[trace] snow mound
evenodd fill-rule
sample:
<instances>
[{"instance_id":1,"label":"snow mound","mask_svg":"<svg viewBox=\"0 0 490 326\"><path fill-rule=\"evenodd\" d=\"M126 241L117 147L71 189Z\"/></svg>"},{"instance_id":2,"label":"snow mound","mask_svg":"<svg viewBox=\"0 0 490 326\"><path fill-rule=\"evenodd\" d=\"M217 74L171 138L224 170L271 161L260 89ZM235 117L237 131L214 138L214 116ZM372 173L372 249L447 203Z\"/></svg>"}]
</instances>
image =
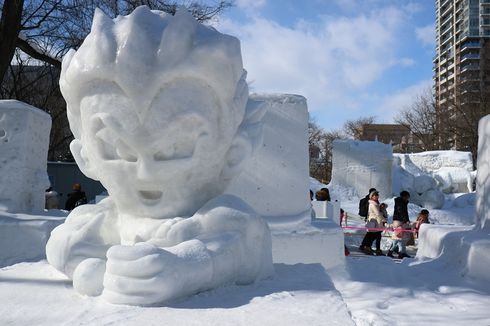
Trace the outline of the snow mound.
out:
<instances>
[{"instance_id":1,"label":"snow mound","mask_svg":"<svg viewBox=\"0 0 490 326\"><path fill-rule=\"evenodd\" d=\"M51 210L50 213L59 212L58 216L15 214L6 213L0 214L0 267L6 266L21 262L39 260L45 258L45 247L51 232L54 228L62 223L66 215L63 211L59 211Z\"/></svg>"},{"instance_id":2,"label":"snow mound","mask_svg":"<svg viewBox=\"0 0 490 326\"><path fill-rule=\"evenodd\" d=\"M371 188L376 188L380 193L381 198L389 198L392 194L392 165L393 159L392 146L388 144L372 141L334 140L332 151L333 159L332 177L331 184L335 186L340 185L344 187L350 187L354 189L359 197L366 193Z\"/></svg>"},{"instance_id":3,"label":"snow mound","mask_svg":"<svg viewBox=\"0 0 490 326\"><path fill-rule=\"evenodd\" d=\"M44 191L49 187L47 171L47 155L49 143L49 137L51 126L51 118L49 114L25 103L14 100L0 100L0 205L3 209L13 213L22 212L42 212L45 205Z\"/></svg>"},{"instance_id":4,"label":"snow mound","mask_svg":"<svg viewBox=\"0 0 490 326\"><path fill-rule=\"evenodd\" d=\"M243 199L254 208L256 212L263 216L276 217L296 215L300 216L310 209L308 190L308 142L307 137L308 112L305 98L299 95L279 94L251 95L252 100L268 105L267 112L262 120L263 126L263 143L255 152L253 157L247 162L241 174L233 180L226 192L233 194Z\"/></svg>"}]
</instances>

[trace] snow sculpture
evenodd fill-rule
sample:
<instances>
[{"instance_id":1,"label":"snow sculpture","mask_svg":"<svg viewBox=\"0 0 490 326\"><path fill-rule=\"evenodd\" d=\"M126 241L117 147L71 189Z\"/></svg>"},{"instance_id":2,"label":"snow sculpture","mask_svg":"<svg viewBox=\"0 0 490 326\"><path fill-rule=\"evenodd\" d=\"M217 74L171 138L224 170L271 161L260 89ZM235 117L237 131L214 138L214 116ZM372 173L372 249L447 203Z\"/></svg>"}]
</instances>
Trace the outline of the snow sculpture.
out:
<instances>
[{"instance_id":1,"label":"snow sculpture","mask_svg":"<svg viewBox=\"0 0 490 326\"><path fill-rule=\"evenodd\" d=\"M379 191L382 198L389 198L392 194L392 167L393 157L391 145L374 141L337 140L333 142L333 158L332 179L331 183L335 185L341 185L354 188L359 196L364 196L369 189L374 187Z\"/></svg>"},{"instance_id":2,"label":"snow sculpture","mask_svg":"<svg viewBox=\"0 0 490 326\"><path fill-rule=\"evenodd\" d=\"M49 137L51 126L51 117L46 113L25 103L14 100L1 100L0 105L0 209L12 212L32 212L44 210L45 191L49 186L47 171L47 155L49 143Z\"/></svg>"},{"instance_id":3,"label":"snow sculpture","mask_svg":"<svg viewBox=\"0 0 490 326\"><path fill-rule=\"evenodd\" d=\"M83 205L74 210L63 225L54 230L46 248L48 261L56 268L72 278L75 289L83 294L99 296L112 303L136 305L152 305L228 283L246 284L273 273L270 232L266 223L242 200L232 195L221 195L260 140L264 106L248 99L248 90L242 65L239 40L199 24L184 10L173 16L139 7L132 14L112 20L97 10L91 32L77 52L71 51L64 57L60 85L67 103L69 122L75 138L71 145L72 152L81 170L89 177L100 180L111 196L96 205Z\"/></svg>"},{"instance_id":4,"label":"snow sculpture","mask_svg":"<svg viewBox=\"0 0 490 326\"><path fill-rule=\"evenodd\" d=\"M472 173L466 169L459 167L443 167L433 172L434 178L437 180L439 188L445 193L469 192L473 192L473 185L474 177Z\"/></svg>"},{"instance_id":5,"label":"snow sculpture","mask_svg":"<svg viewBox=\"0 0 490 326\"><path fill-rule=\"evenodd\" d=\"M243 199L270 223L278 220L285 216L295 216L300 218L305 215L310 216L310 201L308 195L309 190L308 138L307 132L308 120L308 112L305 98L299 95L283 94L276 94L272 95L251 95L253 99L269 106L263 120L264 138L262 146L258 148L254 156L247 163L242 172L229 186L227 193L234 194Z\"/></svg>"},{"instance_id":6,"label":"snow sculpture","mask_svg":"<svg viewBox=\"0 0 490 326\"><path fill-rule=\"evenodd\" d=\"M409 191L411 195L411 202L425 208L432 209L437 209L441 208L444 204L445 200L444 194L437 188L437 183L435 179L428 175L420 175L413 178L412 185L407 185L403 190Z\"/></svg>"},{"instance_id":7,"label":"snow sculpture","mask_svg":"<svg viewBox=\"0 0 490 326\"><path fill-rule=\"evenodd\" d=\"M425 175L434 178L437 182L437 187L445 193L466 192L473 192L473 186L474 177L473 168L473 160L470 152L450 151L429 151L425 152L410 154L394 154L395 162L394 172L401 169L415 177ZM403 182L393 187L396 194L399 187L407 189L412 181L403 179Z\"/></svg>"},{"instance_id":8,"label":"snow sculpture","mask_svg":"<svg viewBox=\"0 0 490 326\"><path fill-rule=\"evenodd\" d=\"M482 229L487 231L490 230L490 114L480 119L479 128L477 169L476 184L476 225L478 229Z\"/></svg>"}]
</instances>

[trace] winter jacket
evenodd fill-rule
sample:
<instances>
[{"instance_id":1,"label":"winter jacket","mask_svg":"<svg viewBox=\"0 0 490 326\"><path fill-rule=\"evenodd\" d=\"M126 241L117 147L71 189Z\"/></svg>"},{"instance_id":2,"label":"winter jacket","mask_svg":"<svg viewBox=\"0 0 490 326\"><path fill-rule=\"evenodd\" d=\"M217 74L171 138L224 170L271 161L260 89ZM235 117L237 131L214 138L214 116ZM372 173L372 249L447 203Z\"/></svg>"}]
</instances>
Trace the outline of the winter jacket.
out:
<instances>
[{"instance_id":1,"label":"winter jacket","mask_svg":"<svg viewBox=\"0 0 490 326\"><path fill-rule=\"evenodd\" d=\"M393 229L392 237L390 237L394 240L402 240L403 238L403 224L399 221L394 221L392 225L391 226Z\"/></svg>"},{"instance_id":2,"label":"winter jacket","mask_svg":"<svg viewBox=\"0 0 490 326\"><path fill-rule=\"evenodd\" d=\"M408 207L408 202L405 202L402 197L397 197L396 199L395 197L395 202L393 216L393 220L395 221L397 220L403 223L409 222Z\"/></svg>"},{"instance_id":3,"label":"winter jacket","mask_svg":"<svg viewBox=\"0 0 490 326\"><path fill-rule=\"evenodd\" d=\"M75 191L69 194L68 193L68 198L65 204L65 210L72 210L76 207L81 204L85 204L87 203L87 199L84 191Z\"/></svg>"},{"instance_id":4,"label":"winter jacket","mask_svg":"<svg viewBox=\"0 0 490 326\"><path fill-rule=\"evenodd\" d=\"M383 227L386 220L382 212L379 207L379 203L378 202L373 200L369 200L368 216L367 220L370 227L377 228L381 228ZM379 232L377 231L372 231L375 232Z\"/></svg>"}]
</instances>

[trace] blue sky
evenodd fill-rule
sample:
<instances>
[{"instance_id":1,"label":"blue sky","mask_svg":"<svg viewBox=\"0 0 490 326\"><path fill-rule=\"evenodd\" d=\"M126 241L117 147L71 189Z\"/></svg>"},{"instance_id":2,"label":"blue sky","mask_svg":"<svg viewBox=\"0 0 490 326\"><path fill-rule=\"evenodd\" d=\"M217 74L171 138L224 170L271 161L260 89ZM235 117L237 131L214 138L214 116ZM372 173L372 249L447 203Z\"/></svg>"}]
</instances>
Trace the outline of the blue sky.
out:
<instances>
[{"instance_id":1,"label":"blue sky","mask_svg":"<svg viewBox=\"0 0 490 326\"><path fill-rule=\"evenodd\" d=\"M252 92L272 92L301 94L307 98L310 113L322 127L330 130L340 128L346 120L374 115L380 123L390 123L399 111L411 103L415 96L429 89L432 84L432 59L434 55L435 34L434 30L435 12L434 0L235 0L235 6L223 14L216 27L221 31L236 36L241 40L243 58Z\"/></svg>"}]
</instances>

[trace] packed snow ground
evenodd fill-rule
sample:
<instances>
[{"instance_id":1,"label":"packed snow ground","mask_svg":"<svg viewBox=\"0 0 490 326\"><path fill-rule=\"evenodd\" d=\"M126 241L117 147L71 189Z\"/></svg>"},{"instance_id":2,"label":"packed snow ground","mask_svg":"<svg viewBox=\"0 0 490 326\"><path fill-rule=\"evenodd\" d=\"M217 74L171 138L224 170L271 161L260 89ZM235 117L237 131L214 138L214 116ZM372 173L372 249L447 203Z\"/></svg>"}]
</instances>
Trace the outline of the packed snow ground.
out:
<instances>
[{"instance_id":1,"label":"packed snow ground","mask_svg":"<svg viewBox=\"0 0 490 326\"><path fill-rule=\"evenodd\" d=\"M233 286L223 287L180 300L166 307L148 308L111 305L99 299L80 296L73 289L70 281L44 261L17 264L0 269L0 325L106 325L110 324L135 325L331 325L490 325L490 286L462 276L448 260L427 260L405 259L399 264L387 257L371 257L354 255L346 258L346 266L327 272L318 264L301 264L295 265L275 264L275 277L247 286ZM454 203L457 195L448 198L442 210L431 210L431 221L443 224L472 225L474 216L474 206L456 207ZM349 195L349 191L335 188L331 191L334 198L339 198L347 211L356 212L358 198ZM354 248L362 240L362 235L346 236L346 244ZM410 215L413 220L420 207L410 205ZM362 220L351 218L349 225L363 225ZM388 213L393 211L392 201L388 199ZM383 237L383 244L386 249L389 240Z\"/></svg>"}]
</instances>

